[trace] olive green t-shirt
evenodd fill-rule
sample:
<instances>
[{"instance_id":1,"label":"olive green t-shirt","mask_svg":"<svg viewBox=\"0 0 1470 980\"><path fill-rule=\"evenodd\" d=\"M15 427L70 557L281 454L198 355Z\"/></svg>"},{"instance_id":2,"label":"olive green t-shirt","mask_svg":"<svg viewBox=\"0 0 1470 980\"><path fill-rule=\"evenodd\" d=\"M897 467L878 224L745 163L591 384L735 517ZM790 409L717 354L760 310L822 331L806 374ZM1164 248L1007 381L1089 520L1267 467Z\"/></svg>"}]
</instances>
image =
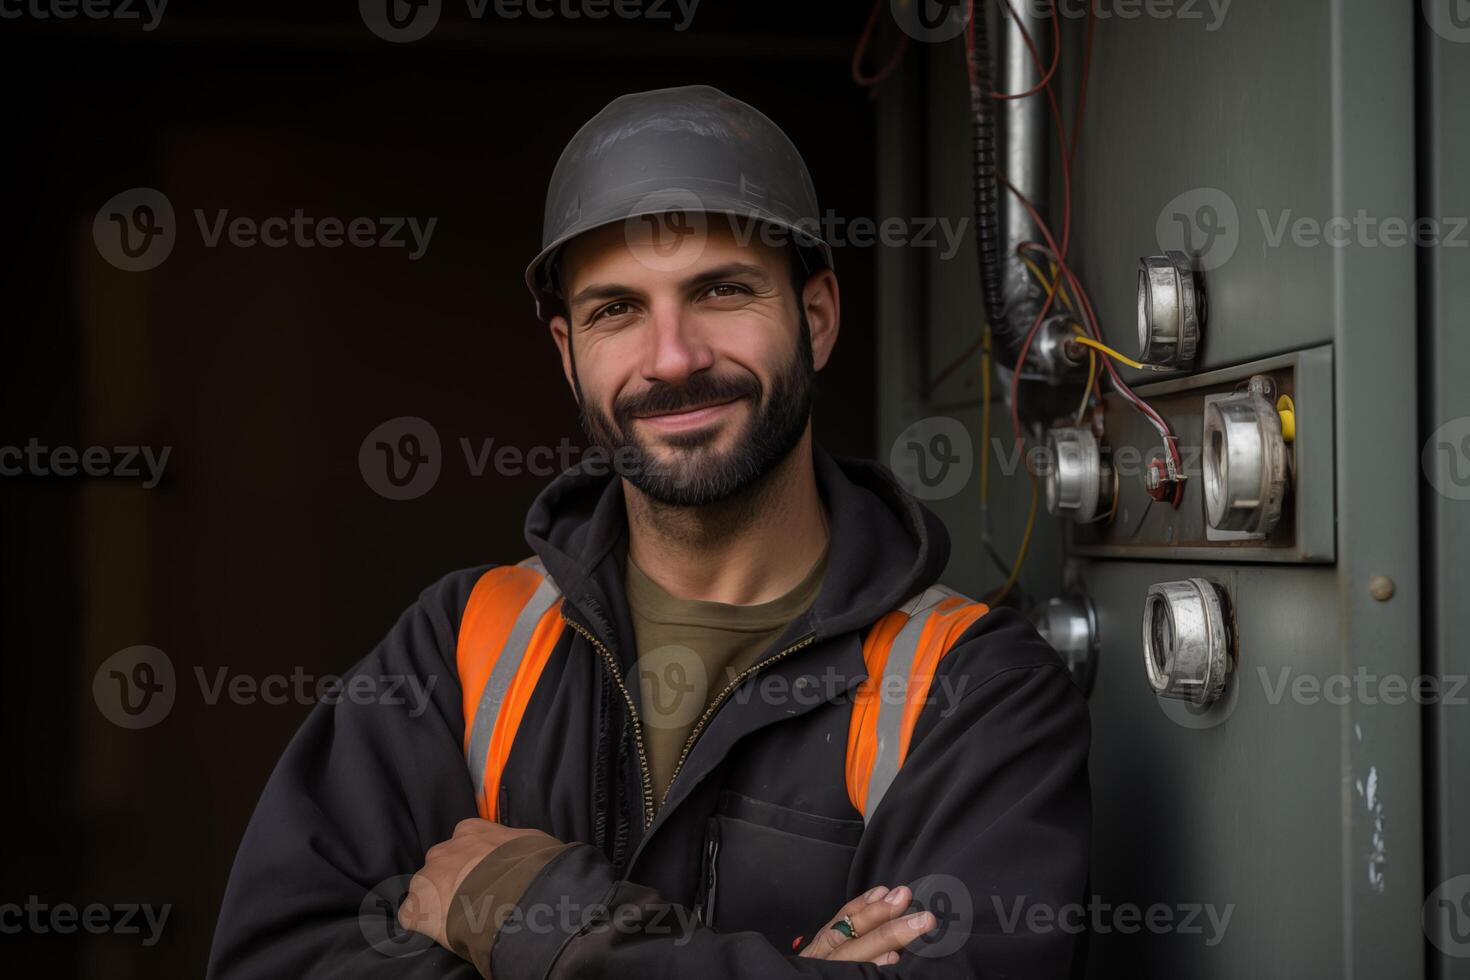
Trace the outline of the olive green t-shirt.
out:
<instances>
[{"instance_id":1,"label":"olive green t-shirt","mask_svg":"<svg viewBox=\"0 0 1470 980\"><path fill-rule=\"evenodd\" d=\"M747 606L674 597L650 578L629 557L626 572L626 593L637 641L637 665L643 733L656 803L661 804L688 742L704 716L740 675L762 660L787 626L814 602L823 581L828 557L825 551L803 580L785 594L771 601Z\"/></svg>"}]
</instances>

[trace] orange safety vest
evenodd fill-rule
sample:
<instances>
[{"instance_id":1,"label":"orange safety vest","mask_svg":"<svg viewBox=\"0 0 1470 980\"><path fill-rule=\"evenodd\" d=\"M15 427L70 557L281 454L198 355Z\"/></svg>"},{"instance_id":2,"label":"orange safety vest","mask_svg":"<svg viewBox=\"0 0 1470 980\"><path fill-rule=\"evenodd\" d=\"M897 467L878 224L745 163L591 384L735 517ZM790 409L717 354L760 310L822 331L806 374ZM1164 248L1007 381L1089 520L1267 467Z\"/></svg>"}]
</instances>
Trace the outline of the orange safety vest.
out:
<instances>
[{"instance_id":1,"label":"orange safety vest","mask_svg":"<svg viewBox=\"0 0 1470 980\"><path fill-rule=\"evenodd\" d=\"M501 778L526 707L565 625L561 615L562 594L536 557L516 565L496 567L484 573L473 588L462 617L456 654L465 718L464 749L480 816L495 821ZM867 822L900 770L939 663L962 634L989 608L937 584L881 618L869 631L862 650L868 676L857 688L849 728L845 770L849 799Z\"/></svg>"}]
</instances>

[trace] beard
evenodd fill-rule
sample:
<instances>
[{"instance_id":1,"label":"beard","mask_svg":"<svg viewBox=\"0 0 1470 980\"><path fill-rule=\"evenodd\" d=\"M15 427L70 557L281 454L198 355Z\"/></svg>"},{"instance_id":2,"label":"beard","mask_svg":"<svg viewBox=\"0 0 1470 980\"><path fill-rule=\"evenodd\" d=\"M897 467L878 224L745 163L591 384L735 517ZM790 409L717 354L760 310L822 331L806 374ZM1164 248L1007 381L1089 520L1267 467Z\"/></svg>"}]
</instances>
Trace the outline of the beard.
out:
<instances>
[{"instance_id":1,"label":"beard","mask_svg":"<svg viewBox=\"0 0 1470 980\"><path fill-rule=\"evenodd\" d=\"M573 378L580 407L580 422L589 439L616 462L616 471L653 500L674 507L699 507L725 501L751 491L795 450L807 426L812 409L815 372L809 325L802 313L796 352L765 388L754 375L728 376L697 372L678 387L661 382L638 394L616 400L610 416L585 398L572 357ZM669 458L665 458L636 434L635 422L638 415L675 412L702 405L738 399L748 399L752 417L729 450L719 451L713 445L721 431L715 428L666 434L661 439Z\"/></svg>"}]
</instances>

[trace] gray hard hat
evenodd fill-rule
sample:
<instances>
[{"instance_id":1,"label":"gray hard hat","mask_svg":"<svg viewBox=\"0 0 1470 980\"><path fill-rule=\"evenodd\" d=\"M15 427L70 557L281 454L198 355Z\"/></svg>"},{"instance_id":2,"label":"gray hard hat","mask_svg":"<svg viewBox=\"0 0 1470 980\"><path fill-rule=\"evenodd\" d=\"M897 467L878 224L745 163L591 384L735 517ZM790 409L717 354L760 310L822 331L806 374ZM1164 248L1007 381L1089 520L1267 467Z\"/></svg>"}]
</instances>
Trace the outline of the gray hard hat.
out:
<instances>
[{"instance_id":1,"label":"gray hard hat","mask_svg":"<svg viewBox=\"0 0 1470 980\"><path fill-rule=\"evenodd\" d=\"M557 251L575 236L596 228L642 215L695 210L759 220L787 232L807 267L832 267L831 248L819 235L821 225L814 186L797 148L775 123L751 106L709 86L697 85L627 94L612 101L578 131L565 148L552 175L546 201L541 250L527 268L524 278L537 302L537 317L546 321L560 306L553 277Z\"/></svg>"}]
</instances>

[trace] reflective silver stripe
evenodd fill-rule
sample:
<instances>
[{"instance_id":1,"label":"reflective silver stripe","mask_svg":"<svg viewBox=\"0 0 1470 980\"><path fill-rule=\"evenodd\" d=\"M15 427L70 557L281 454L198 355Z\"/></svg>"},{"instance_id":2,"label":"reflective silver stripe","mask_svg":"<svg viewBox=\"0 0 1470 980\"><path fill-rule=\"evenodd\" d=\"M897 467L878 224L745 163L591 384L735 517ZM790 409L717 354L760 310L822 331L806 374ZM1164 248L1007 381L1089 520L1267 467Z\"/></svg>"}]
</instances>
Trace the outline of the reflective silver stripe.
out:
<instances>
[{"instance_id":1,"label":"reflective silver stripe","mask_svg":"<svg viewBox=\"0 0 1470 980\"><path fill-rule=\"evenodd\" d=\"M562 594L550 577L545 575L538 558L534 567L529 561L520 564L542 575L542 582L519 613L482 693L475 714L466 758L477 800L483 793L486 763L489 745L501 705L522 661L534 631L542 617L555 603Z\"/></svg>"},{"instance_id":2,"label":"reflective silver stripe","mask_svg":"<svg viewBox=\"0 0 1470 980\"><path fill-rule=\"evenodd\" d=\"M864 821L869 821L900 769L899 746L909 678L923 631L936 606L945 599L959 594L943 586L933 586L905 604L901 609L909 614L909 618L892 643L878 692L878 716L875 728L877 748L868 784L865 802ZM889 692L903 692L895 699L890 699Z\"/></svg>"}]
</instances>

